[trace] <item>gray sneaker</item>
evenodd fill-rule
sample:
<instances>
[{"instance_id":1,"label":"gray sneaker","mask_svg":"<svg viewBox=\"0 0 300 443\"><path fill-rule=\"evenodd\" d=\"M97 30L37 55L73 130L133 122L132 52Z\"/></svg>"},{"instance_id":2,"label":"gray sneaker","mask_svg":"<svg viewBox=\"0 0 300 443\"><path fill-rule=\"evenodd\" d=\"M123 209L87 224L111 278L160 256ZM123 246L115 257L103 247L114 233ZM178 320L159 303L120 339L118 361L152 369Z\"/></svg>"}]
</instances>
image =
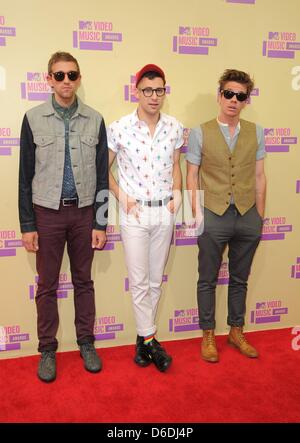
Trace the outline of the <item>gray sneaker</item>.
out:
<instances>
[{"instance_id":1,"label":"gray sneaker","mask_svg":"<svg viewBox=\"0 0 300 443\"><path fill-rule=\"evenodd\" d=\"M41 352L41 357L38 368L38 375L39 379L45 382L50 382L55 380L56 376L56 355L55 351L45 351Z\"/></svg>"},{"instance_id":2,"label":"gray sneaker","mask_svg":"<svg viewBox=\"0 0 300 443\"><path fill-rule=\"evenodd\" d=\"M84 361L84 366L87 371L94 373L99 372L102 368L102 363L99 357L93 344L91 343L88 343L80 345L80 354Z\"/></svg>"}]
</instances>

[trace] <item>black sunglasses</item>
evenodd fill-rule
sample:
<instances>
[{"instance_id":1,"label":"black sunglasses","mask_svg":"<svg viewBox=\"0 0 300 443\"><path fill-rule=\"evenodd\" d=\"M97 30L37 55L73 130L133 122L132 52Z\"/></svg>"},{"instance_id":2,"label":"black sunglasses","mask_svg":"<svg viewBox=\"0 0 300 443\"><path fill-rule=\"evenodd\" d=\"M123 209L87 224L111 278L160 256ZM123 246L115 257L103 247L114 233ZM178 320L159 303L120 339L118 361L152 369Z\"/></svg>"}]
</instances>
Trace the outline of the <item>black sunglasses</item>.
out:
<instances>
[{"instance_id":1,"label":"black sunglasses","mask_svg":"<svg viewBox=\"0 0 300 443\"><path fill-rule=\"evenodd\" d=\"M78 71L70 71L66 73L62 71L58 71L53 73L49 74L52 75L53 75L54 79L59 82L63 81L65 79L65 75L67 75L69 80L71 81L75 81L79 78L80 74Z\"/></svg>"},{"instance_id":2,"label":"black sunglasses","mask_svg":"<svg viewBox=\"0 0 300 443\"><path fill-rule=\"evenodd\" d=\"M238 101L242 102L248 99L248 95L249 94L241 92L235 93L234 91L228 90L221 90L220 92L222 93L226 100L232 99L235 95Z\"/></svg>"}]
</instances>

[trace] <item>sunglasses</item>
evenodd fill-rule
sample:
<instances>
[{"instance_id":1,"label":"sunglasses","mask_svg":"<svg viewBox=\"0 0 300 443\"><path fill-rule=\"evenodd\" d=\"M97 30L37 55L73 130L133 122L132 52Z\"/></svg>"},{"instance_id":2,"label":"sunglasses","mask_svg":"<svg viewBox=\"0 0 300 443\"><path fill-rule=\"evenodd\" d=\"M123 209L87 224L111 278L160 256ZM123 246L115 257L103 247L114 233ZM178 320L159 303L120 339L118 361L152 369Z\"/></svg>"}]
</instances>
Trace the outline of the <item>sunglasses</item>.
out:
<instances>
[{"instance_id":1,"label":"sunglasses","mask_svg":"<svg viewBox=\"0 0 300 443\"><path fill-rule=\"evenodd\" d=\"M65 75L67 75L69 80L71 81L75 81L79 78L80 74L78 71L70 71L66 73L62 71L56 71L58 72L50 73L50 75L53 75L54 79L59 82L63 81L65 79Z\"/></svg>"},{"instance_id":2,"label":"sunglasses","mask_svg":"<svg viewBox=\"0 0 300 443\"><path fill-rule=\"evenodd\" d=\"M234 91L228 90L221 90L220 92L222 93L225 98L225 99L229 100L233 98L235 96L238 101L242 102L248 99L248 94L246 93L241 92L235 93Z\"/></svg>"}]
</instances>

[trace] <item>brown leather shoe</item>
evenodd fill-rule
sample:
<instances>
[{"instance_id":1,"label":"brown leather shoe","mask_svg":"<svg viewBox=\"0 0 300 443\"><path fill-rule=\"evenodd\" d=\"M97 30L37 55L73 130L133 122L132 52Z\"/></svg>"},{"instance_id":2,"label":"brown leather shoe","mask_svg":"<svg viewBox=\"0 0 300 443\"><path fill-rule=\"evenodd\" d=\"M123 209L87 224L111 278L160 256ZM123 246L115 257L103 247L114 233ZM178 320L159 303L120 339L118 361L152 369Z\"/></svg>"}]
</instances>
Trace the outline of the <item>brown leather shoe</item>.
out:
<instances>
[{"instance_id":1,"label":"brown leather shoe","mask_svg":"<svg viewBox=\"0 0 300 443\"><path fill-rule=\"evenodd\" d=\"M256 358L258 357L258 353L256 349L248 343L243 333L243 328L241 327L231 327L228 338L228 342L230 345L235 347L239 349L242 354L248 357L252 358Z\"/></svg>"},{"instance_id":2,"label":"brown leather shoe","mask_svg":"<svg viewBox=\"0 0 300 443\"><path fill-rule=\"evenodd\" d=\"M210 362L218 362L219 360L218 354L216 346L214 331L213 329L209 330L203 330L203 337L201 345L201 355L204 360Z\"/></svg>"}]
</instances>

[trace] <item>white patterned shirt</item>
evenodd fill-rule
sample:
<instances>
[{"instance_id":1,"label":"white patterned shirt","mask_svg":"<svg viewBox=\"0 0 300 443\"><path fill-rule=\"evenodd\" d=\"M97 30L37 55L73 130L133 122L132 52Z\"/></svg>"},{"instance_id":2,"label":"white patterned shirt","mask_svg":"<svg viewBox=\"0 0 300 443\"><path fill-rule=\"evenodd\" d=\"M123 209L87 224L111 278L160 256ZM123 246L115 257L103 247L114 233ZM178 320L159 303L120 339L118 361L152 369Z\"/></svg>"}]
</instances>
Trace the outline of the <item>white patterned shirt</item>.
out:
<instances>
[{"instance_id":1,"label":"white patterned shirt","mask_svg":"<svg viewBox=\"0 0 300 443\"><path fill-rule=\"evenodd\" d=\"M108 147L116 154L118 166L119 185L121 189L131 197L141 200L160 200L171 195L173 186L173 175L174 151L182 146L184 141L183 136L183 125L173 117L160 113L160 118L156 126L155 132L152 139L148 125L143 121L139 120L136 109L133 113L125 116L118 120L113 122L108 128L107 134L108 138Z\"/></svg>"}]
</instances>

